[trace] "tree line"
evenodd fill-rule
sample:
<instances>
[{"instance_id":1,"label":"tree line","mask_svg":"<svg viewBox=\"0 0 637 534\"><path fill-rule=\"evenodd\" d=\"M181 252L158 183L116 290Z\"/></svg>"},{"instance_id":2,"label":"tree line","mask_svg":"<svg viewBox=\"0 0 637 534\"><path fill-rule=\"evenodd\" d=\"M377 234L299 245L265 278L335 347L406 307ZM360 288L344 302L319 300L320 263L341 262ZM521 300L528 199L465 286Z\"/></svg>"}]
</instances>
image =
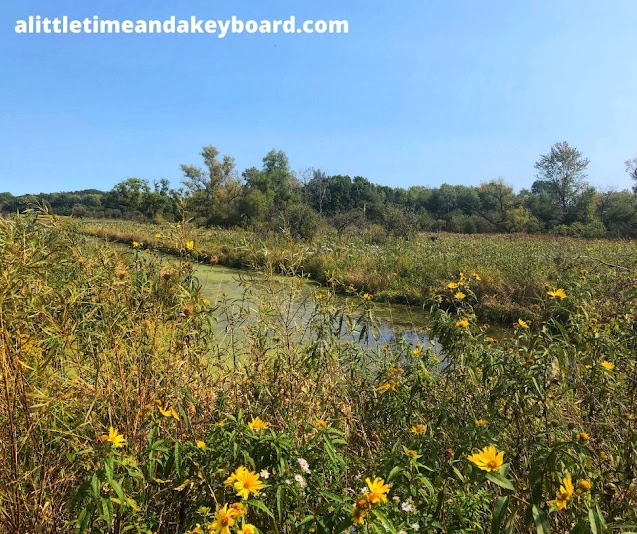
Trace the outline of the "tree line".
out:
<instances>
[{"instance_id":1,"label":"tree line","mask_svg":"<svg viewBox=\"0 0 637 534\"><path fill-rule=\"evenodd\" d=\"M51 212L76 217L118 218L137 220L172 221L186 217L203 226L233 227L238 226L259 230L285 231L296 237L309 238L323 225L329 224L341 233L349 228L368 229L408 238L417 231L444 231L466 233L520 232L561 234L588 237L637 237L637 157L626 162L626 171L636 183L632 191L598 191L586 181L589 162L578 149L565 142L553 144L548 153L541 155L535 164L535 180L530 188L517 192L500 177L474 186L442 184L438 187L415 186L404 188L378 185L361 176L329 175L319 169L310 168L296 173L292 171L286 154L280 150L272 150L263 158L261 168L251 167L239 174L233 157L221 154L214 146L202 147L202 165L181 164L182 180L180 187L173 189L165 178L151 182L138 178L125 179L106 192L93 189L15 197L9 193L0 193L0 212L9 213L24 210L39 202Z\"/></svg>"}]
</instances>

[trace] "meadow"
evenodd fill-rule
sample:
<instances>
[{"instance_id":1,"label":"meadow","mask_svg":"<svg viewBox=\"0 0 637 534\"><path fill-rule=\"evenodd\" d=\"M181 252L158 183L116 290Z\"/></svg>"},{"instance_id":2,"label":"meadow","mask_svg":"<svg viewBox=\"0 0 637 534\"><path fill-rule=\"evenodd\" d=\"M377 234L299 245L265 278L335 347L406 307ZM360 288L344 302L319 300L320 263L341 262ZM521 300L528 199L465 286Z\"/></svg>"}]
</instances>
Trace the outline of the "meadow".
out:
<instances>
[{"instance_id":1,"label":"meadow","mask_svg":"<svg viewBox=\"0 0 637 534\"><path fill-rule=\"evenodd\" d=\"M0 219L0 528L3 532L190 533L471 533L600 533L637 531L637 366L636 355L637 248L633 242L521 236L422 235L407 241L372 231L323 233L307 243L279 234L263 236L240 230L200 230L185 223L166 225L95 221L80 222L27 215ZM361 313L350 329L373 331L376 301L408 302L422 306L445 356L442 363L431 347L401 341L367 346L342 335L347 316L338 292ZM244 307L206 300L192 266L198 261L257 270L265 274L260 300ZM312 296L312 309L301 335L288 314L300 294L293 281L305 275L322 284ZM275 272L291 276L289 292L266 281ZM494 337L486 322L505 327L508 334ZM128 244L127 248L107 246L93 236ZM169 264L159 251L175 257Z\"/></svg>"}]
</instances>

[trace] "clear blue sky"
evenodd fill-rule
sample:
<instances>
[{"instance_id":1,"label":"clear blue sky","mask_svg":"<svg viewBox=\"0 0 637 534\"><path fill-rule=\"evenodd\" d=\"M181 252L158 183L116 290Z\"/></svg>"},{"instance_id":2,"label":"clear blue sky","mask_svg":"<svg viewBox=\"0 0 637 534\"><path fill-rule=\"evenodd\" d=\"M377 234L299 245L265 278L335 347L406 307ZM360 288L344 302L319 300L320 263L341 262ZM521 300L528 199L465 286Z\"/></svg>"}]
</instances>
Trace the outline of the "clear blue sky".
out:
<instances>
[{"instance_id":1,"label":"clear blue sky","mask_svg":"<svg viewBox=\"0 0 637 534\"><path fill-rule=\"evenodd\" d=\"M239 171L257 164L272 147L285 150L295 171L312 165L332 174L362 175L374 182L395 186L477 183L499 176L516 188L529 187L534 178L533 162L555 142L566 140L590 158L589 181L597 187L628 188L631 184L622 162L637 155L637 2L633 0L523 1L403 0L399 1L351 0L132 1L9 0L1 3L0 62L0 190L16 194L92 188L107 189L126 177L167 178L178 186L181 163L200 163L199 148L210 143L236 157ZM15 20L38 14L44 16L124 18L203 17L282 18L349 19L349 35L230 35L222 40L208 35L16 35Z\"/></svg>"}]
</instances>

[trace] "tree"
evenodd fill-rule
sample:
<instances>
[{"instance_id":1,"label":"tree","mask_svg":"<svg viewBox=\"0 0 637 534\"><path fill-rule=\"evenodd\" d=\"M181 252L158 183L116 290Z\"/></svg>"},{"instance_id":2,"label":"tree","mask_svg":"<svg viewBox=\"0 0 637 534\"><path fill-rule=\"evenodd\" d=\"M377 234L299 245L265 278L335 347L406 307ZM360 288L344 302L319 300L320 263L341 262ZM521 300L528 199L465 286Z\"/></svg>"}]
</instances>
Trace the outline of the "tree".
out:
<instances>
[{"instance_id":1,"label":"tree","mask_svg":"<svg viewBox=\"0 0 637 534\"><path fill-rule=\"evenodd\" d=\"M532 191L536 194L544 194L556 204L565 216L573 206L578 203L579 198L589 187L585 180L586 176L585 171L589 164L589 159L583 157L581 152L564 141L553 145L548 154L541 155L535 166L538 172L536 176L537 180L532 184Z\"/></svg>"},{"instance_id":2,"label":"tree","mask_svg":"<svg viewBox=\"0 0 637 534\"><path fill-rule=\"evenodd\" d=\"M225 154L220 161L216 158L220 153L213 145L202 147L201 155L204 161L205 169L192 165L181 164L181 168L184 175L182 182L186 187L188 192L188 202L190 209L208 225L232 223L235 212L232 205L239 194L241 188L235 168L236 164L234 158Z\"/></svg>"},{"instance_id":3,"label":"tree","mask_svg":"<svg viewBox=\"0 0 637 534\"><path fill-rule=\"evenodd\" d=\"M301 190L299 182L290 169L288 158L282 150L271 150L263 159L263 165L261 169L254 167L245 170L243 174L245 185L241 202L241 215L250 219L252 224L258 224L267 221L273 223L289 206L301 202Z\"/></svg>"},{"instance_id":4,"label":"tree","mask_svg":"<svg viewBox=\"0 0 637 534\"><path fill-rule=\"evenodd\" d=\"M637 157L632 159L625 162L626 167L626 171L632 179L636 182L633 188L633 192L637 195Z\"/></svg>"},{"instance_id":5,"label":"tree","mask_svg":"<svg viewBox=\"0 0 637 534\"><path fill-rule=\"evenodd\" d=\"M511 187L505 184L502 178L498 178L487 183L482 183L477 191L480 200L479 204L474 210L477 214L491 224L498 231L510 232L515 230L513 221L515 209L519 204Z\"/></svg>"},{"instance_id":6,"label":"tree","mask_svg":"<svg viewBox=\"0 0 637 534\"><path fill-rule=\"evenodd\" d=\"M307 169L300 174L304 177L303 190L305 201L316 210L319 214L323 215L323 207L328 194L329 181L327 176L323 171L311 168L313 169Z\"/></svg>"},{"instance_id":7,"label":"tree","mask_svg":"<svg viewBox=\"0 0 637 534\"><path fill-rule=\"evenodd\" d=\"M120 209L128 214L128 216L134 216L141 217L145 197L150 193L150 188L148 180L133 177L124 180L115 185L108 195L107 203L109 207L114 207Z\"/></svg>"}]
</instances>

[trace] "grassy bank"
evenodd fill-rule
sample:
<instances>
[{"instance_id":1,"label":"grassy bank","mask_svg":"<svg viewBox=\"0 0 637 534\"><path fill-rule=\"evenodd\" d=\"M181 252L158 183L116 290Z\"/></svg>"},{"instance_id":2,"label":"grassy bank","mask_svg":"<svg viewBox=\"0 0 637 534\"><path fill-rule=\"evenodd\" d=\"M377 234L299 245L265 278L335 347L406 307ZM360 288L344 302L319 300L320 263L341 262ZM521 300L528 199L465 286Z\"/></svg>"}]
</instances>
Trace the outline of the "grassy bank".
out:
<instances>
[{"instance_id":1,"label":"grassy bank","mask_svg":"<svg viewBox=\"0 0 637 534\"><path fill-rule=\"evenodd\" d=\"M186 225L150 225L117 221L81 222L81 231L96 236L178 255L186 253L203 261L235 267L297 275L304 274L338 291L356 291L373 295L373 299L431 306L439 294L450 293L449 283L457 281L461 273L473 280L470 289L474 312L480 320L509 325L521 318L537 322L548 319L544 298L548 289L563 288L567 293L575 291L590 299L598 301L600 312L612 307L617 295L630 289L634 285L637 262L637 244L631 241L588 240L558 237L511 235L485 235L477 236L446 234L434 236L422 235L408 241L375 234L349 235L323 234L311 242L300 242L276 233L263 237L241 230L202 230Z\"/></svg>"}]
</instances>

